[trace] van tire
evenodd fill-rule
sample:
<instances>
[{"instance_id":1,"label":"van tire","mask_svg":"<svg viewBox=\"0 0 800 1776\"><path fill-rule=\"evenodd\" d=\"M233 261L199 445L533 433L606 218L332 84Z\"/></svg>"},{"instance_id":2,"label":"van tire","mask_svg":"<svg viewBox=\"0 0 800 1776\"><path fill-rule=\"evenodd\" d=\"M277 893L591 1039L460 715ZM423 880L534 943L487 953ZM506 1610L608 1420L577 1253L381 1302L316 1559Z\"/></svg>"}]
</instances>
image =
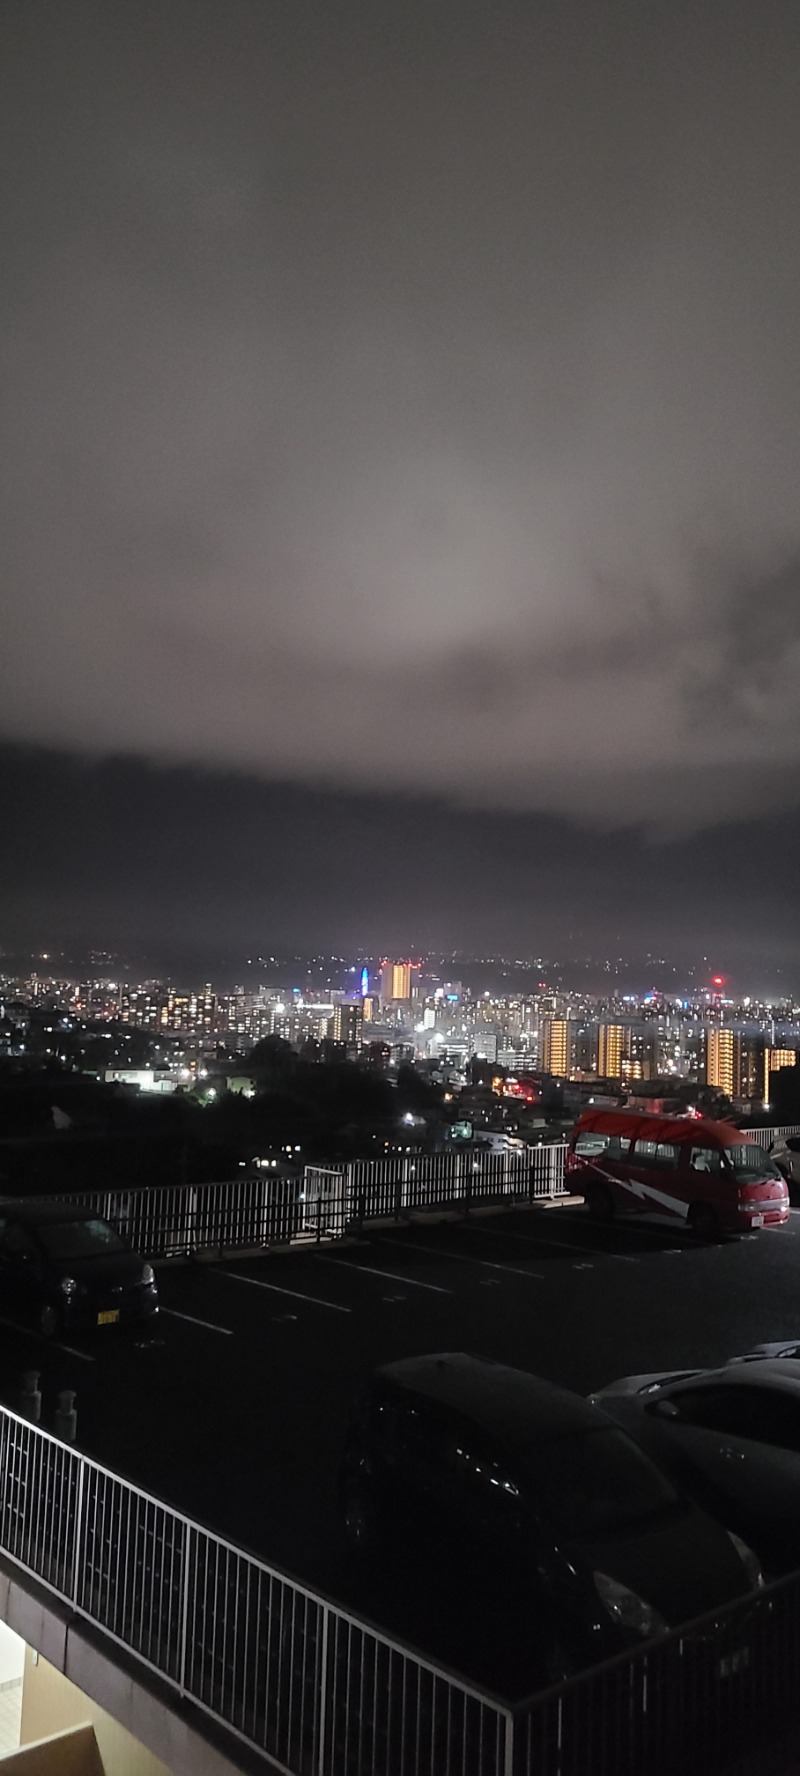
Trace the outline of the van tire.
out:
<instances>
[{"instance_id":1,"label":"van tire","mask_svg":"<svg viewBox=\"0 0 800 1776\"><path fill-rule=\"evenodd\" d=\"M607 1185L600 1179L589 1179L584 1188L584 1202L589 1214L593 1220L603 1223L609 1223L615 1216L615 1205L610 1191Z\"/></svg>"},{"instance_id":2,"label":"van tire","mask_svg":"<svg viewBox=\"0 0 800 1776\"><path fill-rule=\"evenodd\" d=\"M718 1243L723 1239L724 1231L718 1213L712 1204L701 1202L693 1204L689 1211L688 1222L689 1230L697 1239L706 1243Z\"/></svg>"}]
</instances>

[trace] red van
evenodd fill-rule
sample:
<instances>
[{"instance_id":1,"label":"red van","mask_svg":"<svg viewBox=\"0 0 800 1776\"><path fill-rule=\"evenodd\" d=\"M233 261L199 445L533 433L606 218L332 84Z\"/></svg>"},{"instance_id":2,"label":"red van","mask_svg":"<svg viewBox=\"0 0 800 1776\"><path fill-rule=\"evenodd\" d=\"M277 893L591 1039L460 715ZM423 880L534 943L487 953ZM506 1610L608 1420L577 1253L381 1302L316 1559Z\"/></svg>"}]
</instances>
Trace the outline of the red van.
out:
<instances>
[{"instance_id":1,"label":"red van","mask_svg":"<svg viewBox=\"0 0 800 1776\"><path fill-rule=\"evenodd\" d=\"M784 1178L763 1147L730 1124L687 1116L661 1116L616 1110L589 1110L580 1117L569 1140L565 1166L573 1188L582 1195L592 1216L608 1221L617 1211L657 1214L685 1223L700 1239L719 1239L724 1233L784 1225L789 1219L789 1192Z\"/></svg>"}]
</instances>

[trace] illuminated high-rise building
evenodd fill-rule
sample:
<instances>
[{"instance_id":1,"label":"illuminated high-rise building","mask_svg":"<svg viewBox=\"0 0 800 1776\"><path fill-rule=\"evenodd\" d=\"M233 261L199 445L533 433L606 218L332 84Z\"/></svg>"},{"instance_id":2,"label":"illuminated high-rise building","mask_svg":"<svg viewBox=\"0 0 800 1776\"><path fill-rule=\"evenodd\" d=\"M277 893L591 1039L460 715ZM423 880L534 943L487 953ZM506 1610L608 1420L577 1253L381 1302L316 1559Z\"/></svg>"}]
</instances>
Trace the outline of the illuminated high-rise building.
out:
<instances>
[{"instance_id":1,"label":"illuminated high-rise building","mask_svg":"<svg viewBox=\"0 0 800 1776\"><path fill-rule=\"evenodd\" d=\"M343 1002L335 1005L331 1025L331 1032L334 1042L341 1043L353 1054L357 1054L362 1045L364 1018L362 1001L357 1002Z\"/></svg>"},{"instance_id":2,"label":"illuminated high-rise building","mask_svg":"<svg viewBox=\"0 0 800 1776\"><path fill-rule=\"evenodd\" d=\"M706 1036L706 1083L731 1098L738 1096L741 1070L741 1039L738 1033L728 1028L709 1027Z\"/></svg>"},{"instance_id":3,"label":"illuminated high-rise building","mask_svg":"<svg viewBox=\"0 0 800 1776\"><path fill-rule=\"evenodd\" d=\"M160 1011L160 1024L162 1028L177 1032L197 1034L209 1034L215 1029L216 1015L216 996L208 985L203 993L194 992L182 994L170 993Z\"/></svg>"},{"instance_id":4,"label":"illuminated high-rise building","mask_svg":"<svg viewBox=\"0 0 800 1776\"><path fill-rule=\"evenodd\" d=\"M382 964L380 974L380 996L383 1003L395 1001L409 1002L411 998L412 976L412 964L408 962L394 962L387 959Z\"/></svg>"},{"instance_id":5,"label":"illuminated high-rise building","mask_svg":"<svg viewBox=\"0 0 800 1776\"><path fill-rule=\"evenodd\" d=\"M771 1074L782 1068L795 1066L798 1052L793 1049L779 1048L766 1046L764 1053L763 1096L765 1103L769 1102L771 1095Z\"/></svg>"},{"instance_id":6,"label":"illuminated high-rise building","mask_svg":"<svg viewBox=\"0 0 800 1776\"><path fill-rule=\"evenodd\" d=\"M744 1034L740 1040L740 1051L738 1081L736 1096L748 1100L754 1100L762 1096L764 1073L764 1061L765 1041L762 1035Z\"/></svg>"},{"instance_id":7,"label":"illuminated high-rise building","mask_svg":"<svg viewBox=\"0 0 800 1776\"><path fill-rule=\"evenodd\" d=\"M628 1029L622 1024L600 1023L598 1031L598 1056L597 1071L600 1078L622 1078L623 1064L628 1052Z\"/></svg>"},{"instance_id":8,"label":"illuminated high-rise building","mask_svg":"<svg viewBox=\"0 0 800 1776\"><path fill-rule=\"evenodd\" d=\"M541 1041L542 1067L545 1072L557 1077L569 1077L572 1057L572 1025L570 1020L557 1018L545 1018L542 1024Z\"/></svg>"}]
</instances>

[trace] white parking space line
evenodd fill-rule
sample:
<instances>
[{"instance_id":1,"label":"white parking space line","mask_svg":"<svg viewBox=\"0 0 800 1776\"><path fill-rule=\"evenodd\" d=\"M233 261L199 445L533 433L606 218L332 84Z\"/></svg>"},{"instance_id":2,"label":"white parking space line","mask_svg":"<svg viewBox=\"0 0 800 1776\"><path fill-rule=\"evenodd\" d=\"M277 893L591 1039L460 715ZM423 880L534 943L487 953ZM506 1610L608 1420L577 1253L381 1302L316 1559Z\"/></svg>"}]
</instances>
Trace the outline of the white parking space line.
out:
<instances>
[{"instance_id":1,"label":"white parking space line","mask_svg":"<svg viewBox=\"0 0 800 1776\"><path fill-rule=\"evenodd\" d=\"M57 1348L81 1360L91 1362L95 1362L96 1358L92 1353L85 1352L60 1341L55 1341Z\"/></svg>"},{"instance_id":2,"label":"white parking space line","mask_svg":"<svg viewBox=\"0 0 800 1776\"><path fill-rule=\"evenodd\" d=\"M262 1280L219 1269L215 1274L224 1276L232 1280L305 1301L338 1312L348 1314L352 1313L352 1308L308 1295L301 1292L280 1287Z\"/></svg>"},{"instance_id":3,"label":"white parking space line","mask_svg":"<svg viewBox=\"0 0 800 1776\"><path fill-rule=\"evenodd\" d=\"M319 1262L339 1265L357 1274L362 1272L435 1292L453 1295L454 1291L443 1286L430 1284L402 1274L388 1272L382 1269L365 1265L357 1262L333 1258L325 1254L320 1256Z\"/></svg>"},{"instance_id":4,"label":"white parking space line","mask_svg":"<svg viewBox=\"0 0 800 1776\"><path fill-rule=\"evenodd\" d=\"M481 1236L486 1235L500 1239L515 1240L541 1247L552 1247L577 1253L583 1249L580 1245L573 1241L556 1237L524 1234L470 1223L466 1223L467 1230ZM601 1257L630 1263L638 1261L629 1255L601 1251L591 1247L594 1257Z\"/></svg>"},{"instance_id":5,"label":"white parking space line","mask_svg":"<svg viewBox=\"0 0 800 1776\"><path fill-rule=\"evenodd\" d=\"M87 1362L95 1362L96 1358L93 1354L80 1350L61 1341L42 1340L39 1334L29 1327L24 1326L0 1315L0 1325L3 1325L29 1339L34 1339L52 1348L56 1348Z\"/></svg>"},{"instance_id":6,"label":"white parking space line","mask_svg":"<svg viewBox=\"0 0 800 1776\"><path fill-rule=\"evenodd\" d=\"M233 1330L186 1313L160 1305L160 1315L165 1315L176 1318L227 1336L234 1336Z\"/></svg>"},{"instance_id":7,"label":"white parking space line","mask_svg":"<svg viewBox=\"0 0 800 1776\"><path fill-rule=\"evenodd\" d=\"M0 1324L1 1324L19 1333L28 1338L33 1338L35 1335L30 1327L26 1327L3 1316L0 1316Z\"/></svg>"},{"instance_id":8,"label":"white parking space line","mask_svg":"<svg viewBox=\"0 0 800 1776\"><path fill-rule=\"evenodd\" d=\"M543 1274L464 1254L413 1242L387 1238L385 1243L405 1247L410 1250L426 1252L429 1256L440 1257L522 1276L535 1280L545 1280ZM376 1236L375 1243L381 1243L380 1236Z\"/></svg>"}]
</instances>

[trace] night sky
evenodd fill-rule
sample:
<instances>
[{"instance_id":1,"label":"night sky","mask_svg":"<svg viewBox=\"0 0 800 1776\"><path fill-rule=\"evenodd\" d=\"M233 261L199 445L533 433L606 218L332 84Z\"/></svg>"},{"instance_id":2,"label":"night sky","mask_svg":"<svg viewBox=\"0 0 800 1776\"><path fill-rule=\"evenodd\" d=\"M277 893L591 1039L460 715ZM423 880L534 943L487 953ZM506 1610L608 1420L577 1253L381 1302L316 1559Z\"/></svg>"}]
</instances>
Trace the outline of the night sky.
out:
<instances>
[{"instance_id":1,"label":"night sky","mask_svg":"<svg viewBox=\"0 0 800 1776\"><path fill-rule=\"evenodd\" d=\"M780 966L800 985L800 168L800 9L795 0L719 3L540 0L340 0L5 0L0 16L1 237L0 805L5 836L0 945L73 936L108 944L190 937L199 943L515 948L521 952L707 952L753 987Z\"/></svg>"}]
</instances>

